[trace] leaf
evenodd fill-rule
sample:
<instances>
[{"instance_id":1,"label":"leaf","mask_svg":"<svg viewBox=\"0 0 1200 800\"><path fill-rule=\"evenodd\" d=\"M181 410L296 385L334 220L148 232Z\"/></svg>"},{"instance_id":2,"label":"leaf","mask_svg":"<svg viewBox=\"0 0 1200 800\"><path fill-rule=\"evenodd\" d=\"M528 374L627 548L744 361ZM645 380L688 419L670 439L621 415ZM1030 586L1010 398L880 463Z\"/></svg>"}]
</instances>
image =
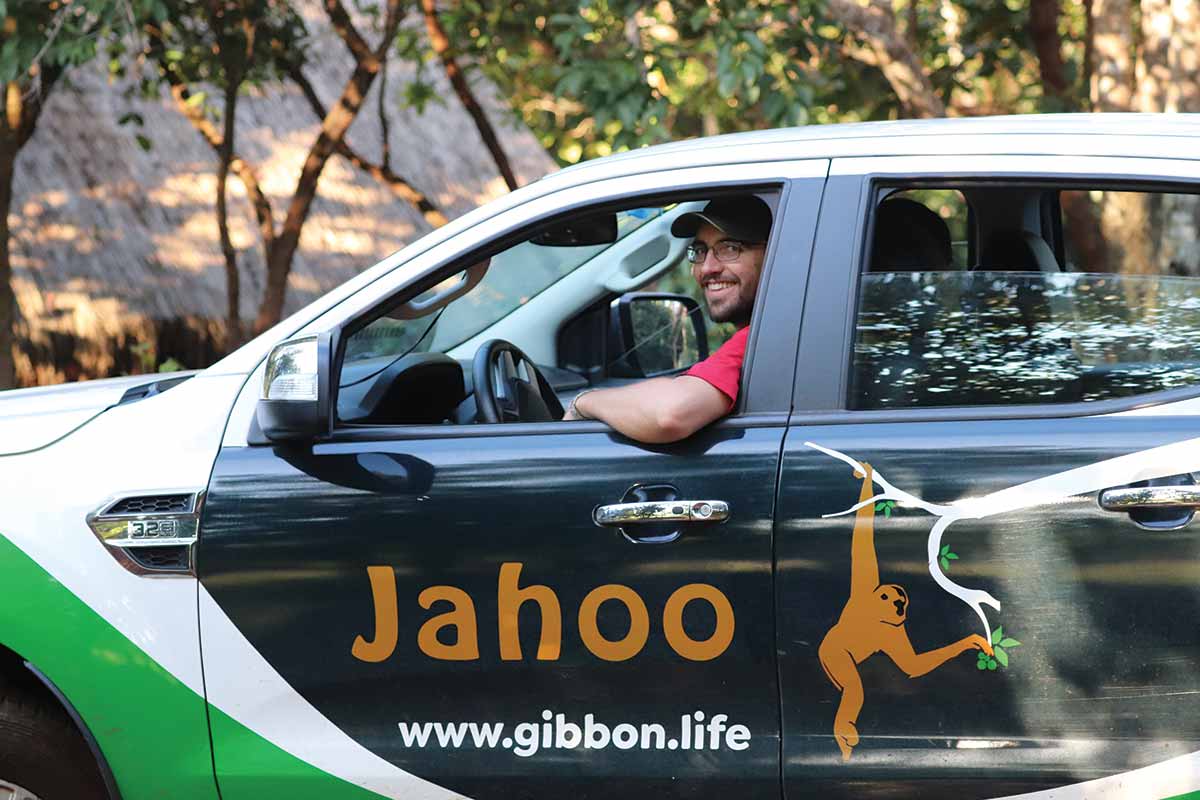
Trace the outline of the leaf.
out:
<instances>
[{"instance_id":1,"label":"leaf","mask_svg":"<svg viewBox=\"0 0 1200 800\"><path fill-rule=\"evenodd\" d=\"M959 558L958 554L952 553L947 553L946 558L950 560L958 560Z\"/></svg>"},{"instance_id":2,"label":"leaf","mask_svg":"<svg viewBox=\"0 0 1200 800\"><path fill-rule=\"evenodd\" d=\"M1006 637L999 642L999 645L1008 648L1019 646L1022 644L1014 639Z\"/></svg>"},{"instance_id":3,"label":"leaf","mask_svg":"<svg viewBox=\"0 0 1200 800\"><path fill-rule=\"evenodd\" d=\"M885 503L881 501L875 505L875 511L878 512L883 510L885 506Z\"/></svg>"},{"instance_id":4,"label":"leaf","mask_svg":"<svg viewBox=\"0 0 1200 800\"><path fill-rule=\"evenodd\" d=\"M886 518L890 518L892 511L892 507L890 506L886 506L884 512Z\"/></svg>"},{"instance_id":5,"label":"leaf","mask_svg":"<svg viewBox=\"0 0 1200 800\"><path fill-rule=\"evenodd\" d=\"M949 563L945 557L938 559L942 569L945 572L949 567Z\"/></svg>"},{"instance_id":6,"label":"leaf","mask_svg":"<svg viewBox=\"0 0 1200 800\"><path fill-rule=\"evenodd\" d=\"M136 134L135 138L139 147L145 151L149 152L153 147L151 140L147 137L141 134Z\"/></svg>"},{"instance_id":7,"label":"leaf","mask_svg":"<svg viewBox=\"0 0 1200 800\"><path fill-rule=\"evenodd\" d=\"M121 116L118 120L118 124L123 126L131 123L140 126L144 125L144 119L141 114L131 111Z\"/></svg>"},{"instance_id":8,"label":"leaf","mask_svg":"<svg viewBox=\"0 0 1200 800\"><path fill-rule=\"evenodd\" d=\"M940 554L941 556L945 556L949 551L949 545L943 545L940 550Z\"/></svg>"},{"instance_id":9,"label":"leaf","mask_svg":"<svg viewBox=\"0 0 1200 800\"><path fill-rule=\"evenodd\" d=\"M998 646L994 648L994 656L1001 666L1007 668L1009 664L1008 653L1001 647Z\"/></svg>"}]
</instances>

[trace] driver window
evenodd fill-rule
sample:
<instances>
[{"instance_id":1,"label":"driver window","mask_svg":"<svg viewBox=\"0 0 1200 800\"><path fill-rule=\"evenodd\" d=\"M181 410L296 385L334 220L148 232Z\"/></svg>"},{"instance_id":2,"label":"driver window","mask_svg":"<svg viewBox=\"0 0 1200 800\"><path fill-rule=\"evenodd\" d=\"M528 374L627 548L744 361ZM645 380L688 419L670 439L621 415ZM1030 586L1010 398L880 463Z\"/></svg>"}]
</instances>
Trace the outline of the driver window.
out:
<instances>
[{"instance_id":1,"label":"driver window","mask_svg":"<svg viewBox=\"0 0 1200 800\"><path fill-rule=\"evenodd\" d=\"M515 244L473 260L381 309L345 332L337 388L337 420L340 425L419 425L511 421L533 422L559 420L571 398L583 389L615 385L647 377L680 374L712 352L735 331L733 326L712 323L686 256L692 239L671 235L671 224L681 215L702 209L710 198L704 197L622 209L584 212L546 223Z\"/></svg>"}]
</instances>

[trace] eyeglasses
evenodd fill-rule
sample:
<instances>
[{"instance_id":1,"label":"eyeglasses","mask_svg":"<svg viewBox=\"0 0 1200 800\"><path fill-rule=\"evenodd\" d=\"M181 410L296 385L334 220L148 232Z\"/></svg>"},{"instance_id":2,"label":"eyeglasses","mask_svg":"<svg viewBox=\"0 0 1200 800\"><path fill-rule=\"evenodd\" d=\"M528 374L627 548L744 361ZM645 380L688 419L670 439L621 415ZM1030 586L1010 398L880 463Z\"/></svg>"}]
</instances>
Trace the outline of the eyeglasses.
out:
<instances>
[{"instance_id":1,"label":"eyeglasses","mask_svg":"<svg viewBox=\"0 0 1200 800\"><path fill-rule=\"evenodd\" d=\"M732 262L738 259L746 249L760 245L744 243L734 240L722 240L711 247L701 242L694 242L687 247L686 254L687 260L695 266L703 263L711 249L718 262Z\"/></svg>"}]
</instances>

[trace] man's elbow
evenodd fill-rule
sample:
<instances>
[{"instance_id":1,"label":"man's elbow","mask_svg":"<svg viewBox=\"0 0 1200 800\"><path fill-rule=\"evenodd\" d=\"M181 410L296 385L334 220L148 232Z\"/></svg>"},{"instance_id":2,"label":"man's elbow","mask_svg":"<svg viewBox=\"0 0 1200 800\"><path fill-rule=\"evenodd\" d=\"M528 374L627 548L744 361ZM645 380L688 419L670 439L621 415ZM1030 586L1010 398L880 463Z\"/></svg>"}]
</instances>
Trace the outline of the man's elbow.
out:
<instances>
[{"instance_id":1,"label":"man's elbow","mask_svg":"<svg viewBox=\"0 0 1200 800\"><path fill-rule=\"evenodd\" d=\"M655 427L653 443L668 443L678 441L688 437L713 420L684 404L676 403L667 403L657 410L655 417Z\"/></svg>"}]
</instances>

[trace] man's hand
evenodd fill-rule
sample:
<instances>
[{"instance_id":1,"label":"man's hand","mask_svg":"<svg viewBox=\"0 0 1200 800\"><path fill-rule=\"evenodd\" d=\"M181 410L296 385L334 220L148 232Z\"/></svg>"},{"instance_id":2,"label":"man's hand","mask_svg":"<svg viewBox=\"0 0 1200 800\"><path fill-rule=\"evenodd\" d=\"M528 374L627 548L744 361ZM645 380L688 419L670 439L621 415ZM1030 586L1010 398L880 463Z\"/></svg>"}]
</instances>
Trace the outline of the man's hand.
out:
<instances>
[{"instance_id":1,"label":"man's hand","mask_svg":"<svg viewBox=\"0 0 1200 800\"><path fill-rule=\"evenodd\" d=\"M702 379L690 375L676 378L656 378L617 388L586 391L577 396L564 416L563 420L594 419L602 421L628 437L645 443L668 443L684 438L728 413L733 404L726 395Z\"/></svg>"}]
</instances>

